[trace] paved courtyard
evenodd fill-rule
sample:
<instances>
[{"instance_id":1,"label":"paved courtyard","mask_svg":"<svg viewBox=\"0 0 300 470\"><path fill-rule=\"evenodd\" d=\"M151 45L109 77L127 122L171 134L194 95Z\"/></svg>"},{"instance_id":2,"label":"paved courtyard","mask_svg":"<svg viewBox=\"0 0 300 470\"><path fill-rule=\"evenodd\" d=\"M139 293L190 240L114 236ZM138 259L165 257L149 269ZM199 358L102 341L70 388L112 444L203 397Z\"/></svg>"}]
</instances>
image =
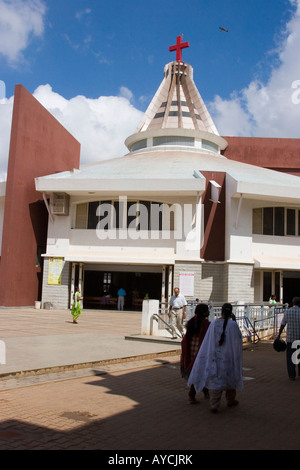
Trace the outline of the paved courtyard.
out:
<instances>
[{"instance_id":1,"label":"paved courtyard","mask_svg":"<svg viewBox=\"0 0 300 470\"><path fill-rule=\"evenodd\" d=\"M211 415L207 401L200 395L198 405L188 405L186 384L180 376L179 361L179 344L155 345L146 353L144 349L152 344L139 341L123 340L127 333L138 334L140 329L140 314L112 312L85 313L78 325L69 324L66 312L10 310L0 310L0 339L14 346L15 354L18 340L24 344L24 339L32 338L32 343L28 351L31 358L41 349L40 338L44 337L46 344L52 346L48 336L57 336L57 347L62 349L55 352L55 357L65 353L69 363L70 346L81 349L79 338L83 337L83 347L88 347L87 334L94 342L96 329L100 345L102 339L110 343L110 354L117 350L121 360L102 360L101 346L92 359L99 358L83 367L50 367L39 372L32 358L32 373L8 372L9 364L5 365L7 373L0 367L1 376L0 383L0 449L101 450L115 451L136 450L174 451L195 452L201 450L295 450L300 448L299 424L300 412L299 405L300 379L290 383L286 373L284 353L275 353L270 342L247 346L244 351L244 390L238 394L239 405L233 409L227 408L224 400L219 414ZM133 353L119 354L120 348L126 341L126 347L133 348ZM73 335L77 337L77 344L73 343ZM33 338L39 339L35 347Z\"/></svg>"}]
</instances>

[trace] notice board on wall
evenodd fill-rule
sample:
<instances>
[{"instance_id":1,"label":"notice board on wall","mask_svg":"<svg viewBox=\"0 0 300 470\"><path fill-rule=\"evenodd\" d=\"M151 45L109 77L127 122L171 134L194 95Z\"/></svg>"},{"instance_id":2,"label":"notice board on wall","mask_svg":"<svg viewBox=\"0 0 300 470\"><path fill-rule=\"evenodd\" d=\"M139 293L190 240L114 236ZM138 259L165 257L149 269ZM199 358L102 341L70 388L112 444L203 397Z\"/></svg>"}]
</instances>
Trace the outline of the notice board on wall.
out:
<instances>
[{"instance_id":1,"label":"notice board on wall","mask_svg":"<svg viewBox=\"0 0 300 470\"><path fill-rule=\"evenodd\" d=\"M194 296L194 281L195 273L193 272L180 272L179 275L179 283L180 293L186 296Z\"/></svg>"},{"instance_id":2,"label":"notice board on wall","mask_svg":"<svg viewBox=\"0 0 300 470\"><path fill-rule=\"evenodd\" d=\"M48 281L48 285L61 285L61 280L63 265L63 258L57 258L51 257L49 260Z\"/></svg>"}]
</instances>

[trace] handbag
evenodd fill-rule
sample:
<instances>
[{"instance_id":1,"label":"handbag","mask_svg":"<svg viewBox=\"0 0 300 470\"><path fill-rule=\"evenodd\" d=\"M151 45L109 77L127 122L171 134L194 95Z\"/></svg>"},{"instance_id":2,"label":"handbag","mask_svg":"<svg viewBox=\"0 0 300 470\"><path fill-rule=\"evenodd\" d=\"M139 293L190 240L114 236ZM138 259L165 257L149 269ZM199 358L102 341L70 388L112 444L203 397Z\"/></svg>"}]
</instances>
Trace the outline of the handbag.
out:
<instances>
[{"instance_id":1,"label":"handbag","mask_svg":"<svg viewBox=\"0 0 300 470\"><path fill-rule=\"evenodd\" d=\"M283 352L285 351L287 347L286 343L283 339L279 338L277 338L273 343L273 347L275 351L279 352Z\"/></svg>"}]
</instances>

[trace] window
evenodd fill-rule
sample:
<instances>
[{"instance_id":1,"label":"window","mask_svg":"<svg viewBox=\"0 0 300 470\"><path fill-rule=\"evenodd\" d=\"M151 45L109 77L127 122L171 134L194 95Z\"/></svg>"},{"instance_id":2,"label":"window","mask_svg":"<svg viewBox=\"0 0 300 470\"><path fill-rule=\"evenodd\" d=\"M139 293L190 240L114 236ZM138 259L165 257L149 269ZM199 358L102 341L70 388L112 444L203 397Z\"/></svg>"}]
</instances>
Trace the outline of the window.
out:
<instances>
[{"instance_id":1,"label":"window","mask_svg":"<svg viewBox=\"0 0 300 470\"><path fill-rule=\"evenodd\" d=\"M264 208L263 211L263 234L266 235L273 235L273 208Z\"/></svg>"},{"instance_id":2,"label":"window","mask_svg":"<svg viewBox=\"0 0 300 470\"><path fill-rule=\"evenodd\" d=\"M216 153L218 153L219 149L217 145L212 142L202 139L202 148L212 151Z\"/></svg>"},{"instance_id":3,"label":"window","mask_svg":"<svg viewBox=\"0 0 300 470\"><path fill-rule=\"evenodd\" d=\"M190 146L194 146L194 138L190 137L170 136L163 136L161 137L154 137L153 140L153 146L164 145L179 145Z\"/></svg>"},{"instance_id":4,"label":"window","mask_svg":"<svg viewBox=\"0 0 300 470\"><path fill-rule=\"evenodd\" d=\"M296 211L293 209L287 209L286 212L286 234L289 235L295 235L296 231Z\"/></svg>"},{"instance_id":5,"label":"window","mask_svg":"<svg viewBox=\"0 0 300 470\"><path fill-rule=\"evenodd\" d=\"M75 229L99 229L103 230L116 229L133 229L139 231L144 231L153 230L158 231L167 230L174 231L175 206L164 203L154 202L142 200L140 201L129 201L125 198L124 200L112 201L95 201L77 205L76 210Z\"/></svg>"},{"instance_id":6,"label":"window","mask_svg":"<svg viewBox=\"0 0 300 470\"><path fill-rule=\"evenodd\" d=\"M274 208L274 235L281 236L285 235L284 234L284 208L282 207L278 207Z\"/></svg>"},{"instance_id":7,"label":"window","mask_svg":"<svg viewBox=\"0 0 300 470\"><path fill-rule=\"evenodd\" d=\"M84 204L78 204L76 207L76 215L75 228L81 229L85 229L87 226L88 205L87 203L86 203L82 203Z\"/></svg>"},{"instance_id":8,"label":"window","mask_svg":"<svg viewBox=\"0 0 300 470\"><path fill-rule=\"evenodd\" d=\"M111 227L112 207L112 202L110 201L103 201L105 202L100 202L98 203L97 212L99 219L97 225L93 227L91 227L95 229L99 226L104 230L109 230Z\"/></svg>"},{"instance_id":9,"label":"window","mask_svg":"<svg viewBox=\"0 0 300 470\"><path fill-rule=\"evenodd\" d=\"M103 292L104 294L108 294L110 291L112 275L112 273L103 272Z\"/></svg>"},{"instance_id":10,"label":"window","mask_svg":"<svg viewBox=\"0 0 300 470\"><path fill-rule=\"evenodd\" d=\"M143 139L143 140L136 142L131 146L130 151L133 151L131 152L142 149L147 147L147 139Z\"/></svg>"},{"instance_id":11,"label":"window","mask_svg":"<svg viewBox=\"0 0 300 470\"><path fill-rule=\"evenodd\" d=\"M138 222L137 230L150 230L151 226L151 209L153 205L154 204L149 201L139 201L138 208Z\"/></svg>"},{"instance_id":12,"label":"window","mask_svg":"<svg viewBox=\"0 0 300 470\"><path fill-rule=\"evenodd\" d=\"M253 209L252 216L252 230L253 234L257 234L281 236L291 236L300 235L300 210L281 207L269 207L265 208L259 208Z\"/></svg>"},{"instance_id":13,"label":"window","mask_svg":"<svg viewBox=\"0 0 300 470\"><path fill-rule=\"evenodd\" d=\"M252 230L254 234L262 234L262 209L260 208L256 209L253 209L252 224Z\"/></svg>"},{"instance_id":14,"label":"window","mask_svg":"<svg viewBox=\"0 0 300 470\"><path fill-rule=\"evenodd\" d=\"M97 214L97 209L99 205L99 203L97 200L96 202L92 202L88 204L88 220L87 227L88 229L92 229L96 227L99 220L99 216Z\"/></svg>"},{"instance_id":15,"label":"window","mask_svg":"<svg viewBox=\"0 0 300 470\"><path fill-rule=\"evenodd\" d=\"M112 219L113 224L113 228L120 229L121 229L125 228L126 224L124 217L125 217L124 208L124 202L122 201L114 201L113 204L113 209L114 207Z\"/></svg>"}]
</instances>

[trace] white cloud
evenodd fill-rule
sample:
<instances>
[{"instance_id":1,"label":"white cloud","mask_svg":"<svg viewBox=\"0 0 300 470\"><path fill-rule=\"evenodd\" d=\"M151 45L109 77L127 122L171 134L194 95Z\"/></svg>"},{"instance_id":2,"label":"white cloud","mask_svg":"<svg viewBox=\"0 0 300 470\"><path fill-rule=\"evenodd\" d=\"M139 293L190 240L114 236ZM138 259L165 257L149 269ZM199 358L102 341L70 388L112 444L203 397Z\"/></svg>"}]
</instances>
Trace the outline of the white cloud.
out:
<instances>
[{"instance_id":1,"label":"white cloud","mask_svg":"<svg viewBox=\"0 0 300 470\"><path fill-rule=\"evenodd\" d=\"M0 53L8 62L11 66L15 66L20 63L24 62L23 52L27 47L32 37L35 36L39 37L43 34L44 28L44 17L46 10L44 3L40 0L27 0L25 3L24 0L0 0Z\"/></svg>"},{"instance_id":2,"label":"white cloud","mask_svg":"<svg viewBox=\"0 0 300 470\"><path fill-rule=\"evenodd\" d=\"M83 16L86 15L88 15L93 11L89 8L87 8L84 10L76 12L75 17L76 19L80 21Z\"/></svg>"},{"instance_id":3,"label":"white cloud","mask_svg":"<svg viewBox=\"0 0 300 470\"><path fill-rule=\"evenodd\" d=\"M254 80L244 89L234 93L226 100L217 95L209 107L213 118L221 135L281 137L300 137L300 0L290 2L297 7L293 16L286 26L286 32L277 51L280 64L271 71L269 79L264 83ZM128 152L123 141L134 132L142 116L142 112L136 109L131 103L134 94L126 87L121 87L119 96L101 96L95 100L82 96L77 96L68 100L53 91L50 85L40 85L33 94L81 144L81 164L91 163L120 156ZM0 179L3 180L6 172L8 156L13 97L8 99L0 97ZM18 45L27 44L31 32L42 31L42 23L37 22L35 27L27 25L27 35L24 41L19 40ZM0 0L0 7L11 5L24 4L18 0L9 1ZM7 57L17 58L23 49L19 46L14 54L6 52ZM39 1L29 1L25 4L37 7L43 4ZM3 34L3 14L0 20L0 39ZM4 54L4 47L0 41L0 53ZM13 24L8 19L6 14L6 24ZM42 14L36 16L42 20Z\"/></svg>"},{"instance_id":4,"label":"white cloud","mask_svg":"<svg viewBox=\"0 0 300 470\"><path fill-rule=\"evenodd\" d=\"M0 99L0 181L6 180L7 167L8 159L10 138L13 103L13 97L9 99L5 98Z\"/></svg>"},{"instance_id":5,"label":"white cloud","mask_svg":"<svg viewBox=\"0 0 300 470\"><path fill-rule=\"evenodd\" d=\"M92 99L81 96L77 96L69 100L67 100L53 91L49 84L37 88L33 95L81 144L81 165L91 163L124 155L128 150L124 144L125 139L134 132L143 114L131 105L129 100L132 98L132 92L123 86L121 92L123 96L101 96L96 99Z\"/></svg>"},{"instance_id":6,"label":"white cloud","mask_svg":"<svg viewBox=\"0 0 300 470\"><path fill-rule=\"evenodd\" d=\"M81 144L81 165L121 156L129 151L123 143L127 137L134 132L141 118L143 113L132 106L129 101L132 97L132 93L124 86L120 92L128 96L102 96L96 99L90 99L83 96L77 96L68 100L52 90L51 85L40 85L34 92L33 96L68 130ZM13 102L13 97L0 100L0 180L5 180L6 176L9 148L10 132Z\"/></svg>"},{"instance_id":7,"label":"white cloud","mask_svg":"<svg viewBox=\"0 0 300 470\"><path fill-rule=\"evenodd\" d=\"M211 114L219 131L223 135L232 135L234 136L245 135L249 136L252 130L249 114L243 107L241 103L242 98L236 94L232 93L230 100L226 100L217 95L214 100L209 106Z\"/></svg>"},{"instance_id":8,"label":"white cloud","mask_svg":"<svg viewBox=\"0 0 300 470\"><path fill-rule=\"evenodd\" d=\"M295 138L300 138L300 105L293 97L298 92L293 88L300 79L300 0L291 0L291 5L296 7L293 16L287 24L285 33L277 50L278 63L271 71L270 76L266 83L254 79L245 89L231 95L230 99L225 100L218 96L208 106L215 123L221 135Z\"/></svg>"},{"instance_id":9,"label":"white cloud","mask_svg":"<svg viewBox=\"0 0 300 470\"><path fill-rule=\"evenodd\" d=\"M127 101L131 101L133 99L133 95L132 93L127 87L123 86L120 89L120 96L124 97L125 98L129 100Z\"/></svg>"}]
</instances>

